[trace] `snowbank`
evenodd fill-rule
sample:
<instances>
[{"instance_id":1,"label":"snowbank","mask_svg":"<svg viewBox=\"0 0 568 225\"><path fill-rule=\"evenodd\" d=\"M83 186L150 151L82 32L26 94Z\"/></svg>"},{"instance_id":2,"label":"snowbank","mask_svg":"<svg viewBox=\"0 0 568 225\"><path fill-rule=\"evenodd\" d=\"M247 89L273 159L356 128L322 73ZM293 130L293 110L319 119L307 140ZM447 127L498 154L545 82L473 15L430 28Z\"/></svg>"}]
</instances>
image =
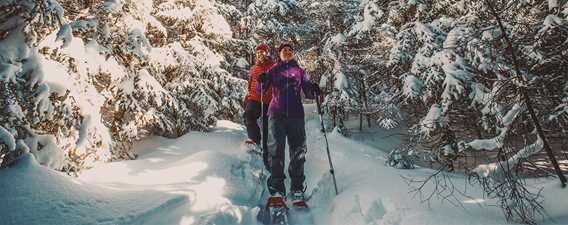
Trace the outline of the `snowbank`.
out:
<instances>
[{"instance_id":1,"label":"snowbank","mask_svg":"<svg viewBox=\"0 0 568 225\"><path fill-rule=\"evenodd\" d=\"M258 211L257 205L264 201L261 174L262 164L258 156L251 156L239 147L245 135L244 126L227 121L219 121L216 128L210 133L191 132L177 139L169 139L158 137L150 138L134 145L140 157L136 160L103 164L85 172L78 178L69 177L40 166L31 155L27 155L12 168L0 170L0 202L6 206L0 213L3 224L199 224L256 224L255 216ZM328 135L333 162L336 169L339 195L335 197L327 159L323 137L319 130L319 122L313 111L313 106L306 107L307 117L308 152L306 166L308 193L316 224L343 225L347 224L420 225L457 224L480 225L508 224L499 209L491 206L494 202L483 198L481 189L468 187L467 193L474 198L458 198L464 208L436 200L423 205L417 197L409 193L409 188L402 177L425 178L433 172L427 169L399 170L384 166L385 153L377 148L346 138L334 131ZM542 220L542 224L568 224L567 212L566 189L561 189L555 180L532 180L531 184L536 189L543 187L544 205L551 220ZM466 182L462 175L454 174L450 176L458 188L463 188ZM425 191L433 190L431 186L426 186Z\"/></svg>"},{"instance_id":2,"label":"snowbank","mask_svg":"<svg viewBox=\"0 0 568 225\"><path fill-rule=\"evenodd\" d=\"M59 173L40 165L31 154L25 154L14 167L0 170L0 187L2 191L0 197L3 207L1 215L3 224L9 225L14 224L57 224L61 225L94 224L125 224L134 219L146 216L158 209L167 210L188 200L185 196L151 191L131 191L113 190L84 182L79 179L73 178Z\"/></svg>"}]
</instances>

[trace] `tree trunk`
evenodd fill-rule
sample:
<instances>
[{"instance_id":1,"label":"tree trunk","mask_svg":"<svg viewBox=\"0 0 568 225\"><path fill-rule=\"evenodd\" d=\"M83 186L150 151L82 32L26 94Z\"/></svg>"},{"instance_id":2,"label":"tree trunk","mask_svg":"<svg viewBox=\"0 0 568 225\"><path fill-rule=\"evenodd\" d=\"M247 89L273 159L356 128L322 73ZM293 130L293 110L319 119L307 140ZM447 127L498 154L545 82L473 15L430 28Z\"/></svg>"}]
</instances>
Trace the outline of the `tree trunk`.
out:
<instances>
[{"instance_id":1,"label":"tree trunk","mask_svg":"<svg viewBox=\"0 0 568 225\"><path fill-rule=\"evenodd\" d=\"M335 106L333 106L332 116L333 118L333 127L336 127L337 125L336 121L337 117L337 107Z\"/></svg>"},{"instance_id":2,"label":"tree trunk","mask_svg":"<svg viewBox=\"0 0 568 225\"><path fill-rule=\"evenodd\" d=\"M362 86L362 92L364 107L364 111L367 112L366 119L367 117L368 128L372 127L371 126L371 120L369 112L370 111L368 105L368 95L367 88L366 79L363 79Z\"/></svg>"},{"instance_id":3,"label":"tree trunk","mask_svg":"<svg viewBox=\"0 0 568 225\"><path fill-rule=\"evenodd\" d=\"M359 115L359 130L362 131L363 122L363 118L364 116L363 112L360 112Z\"/></svg>"}]
</instances>

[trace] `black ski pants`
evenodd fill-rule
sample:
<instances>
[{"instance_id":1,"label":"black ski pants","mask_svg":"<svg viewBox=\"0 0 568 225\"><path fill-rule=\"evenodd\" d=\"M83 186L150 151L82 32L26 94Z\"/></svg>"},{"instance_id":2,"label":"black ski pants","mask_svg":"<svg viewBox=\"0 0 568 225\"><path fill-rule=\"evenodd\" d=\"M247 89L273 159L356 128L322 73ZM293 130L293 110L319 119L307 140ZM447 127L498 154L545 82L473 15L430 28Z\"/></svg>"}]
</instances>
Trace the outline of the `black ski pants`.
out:
<instances>
[{"instance_id":1,"label":"black ski pants","mask_svg":"<svg viewBox=\"0 0 568 225\"><path fill-rule=\"evenodd\" d=\"M256 144L261 144L260 142L261 138L261 134L259 126L257 121L261 115L261 103L256 101L251 100L247 103L244 114L245 124L247 131L248 138L252 139ZM263 110L264 118L262 122L263 134L268 134L268 119L267 114L268 108L268 104L263 104ZM262 143L262 148L265 149L267 143Z\"/></svg>"},{"instance_id":2,"label":"black ski pants","mask_svg":"<svg viewBox=\"0 0 568 225\"><path fill-rule=\"evenodd\" d=\"M289 147L289 160L288 173L291 179L291 191L303 191L305 178L304 171L305 155L307 151L305 125L304 119L288 118L270 118L269 123L268 148L269 155L268 160L269 170L271 174L267 182L267 184L270 194L280 193L283 197L286 193L284 181L286 177L284 173L285 161L285 148L287 139Z\"/></svg>"}]
</instances>

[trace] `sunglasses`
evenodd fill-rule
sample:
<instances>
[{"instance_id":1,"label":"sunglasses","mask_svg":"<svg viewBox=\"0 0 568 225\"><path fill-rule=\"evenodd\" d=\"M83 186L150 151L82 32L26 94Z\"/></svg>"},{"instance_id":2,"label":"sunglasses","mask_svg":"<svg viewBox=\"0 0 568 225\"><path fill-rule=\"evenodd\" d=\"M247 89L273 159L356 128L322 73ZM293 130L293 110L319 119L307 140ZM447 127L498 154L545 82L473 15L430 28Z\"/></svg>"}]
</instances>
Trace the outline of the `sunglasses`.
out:
<instances>
[{"instance_id":1,"label":"sunglasses","mask_svg":"<svg viewBox=\"0 0 568 225\"><path fill-rule=\"evenodd\" d=\"M281 50L285 51L292 52L294 51L292 49L288 47L285 47Z\"/></svg>"}]
</instances>

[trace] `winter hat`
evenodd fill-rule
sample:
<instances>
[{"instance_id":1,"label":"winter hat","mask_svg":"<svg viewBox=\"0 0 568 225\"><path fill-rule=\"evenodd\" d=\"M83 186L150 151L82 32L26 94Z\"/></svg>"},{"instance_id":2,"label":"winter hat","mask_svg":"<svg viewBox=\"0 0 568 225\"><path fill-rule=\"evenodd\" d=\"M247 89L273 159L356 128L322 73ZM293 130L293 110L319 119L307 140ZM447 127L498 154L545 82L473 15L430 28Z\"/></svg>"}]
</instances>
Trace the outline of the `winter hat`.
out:
<instances>
[{"instance_id":1,"label":"winter hat","mask_svg":"<svg viewBox=\"0 0 568 225\"><path fill-rule=\"evenodd\" d=\"M264 50L262 51L268 52L268 46L266 44L262 43L258 45L257 45L255 49L255 51Z\"/></svg>"},{"instance_id":2,"label":"winter hat","mask_svg":"<svg viewBox=\"0 0 568 225\"><path fill-rule=\"evenodd\" d=\"M283 42L278 46L277 50L278 54L283 48L288 47L293 50L293 48L291 44L292 43L287 42Z\"/></svg>"}]
</instances>

